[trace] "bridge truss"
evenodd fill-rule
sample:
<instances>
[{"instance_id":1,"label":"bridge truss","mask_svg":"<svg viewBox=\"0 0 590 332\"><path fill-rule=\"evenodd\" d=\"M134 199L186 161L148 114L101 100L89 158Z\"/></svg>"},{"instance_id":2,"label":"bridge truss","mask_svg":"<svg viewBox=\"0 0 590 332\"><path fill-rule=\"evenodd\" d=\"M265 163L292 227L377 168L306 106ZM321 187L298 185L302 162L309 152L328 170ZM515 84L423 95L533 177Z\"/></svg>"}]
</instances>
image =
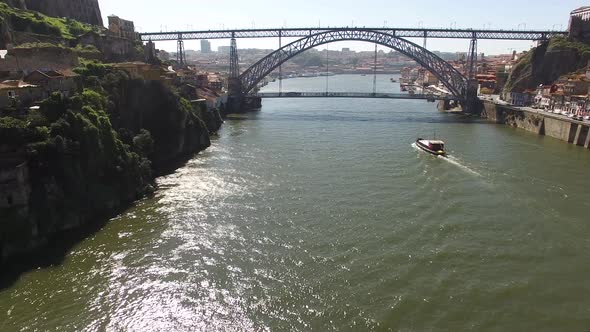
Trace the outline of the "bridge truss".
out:
<instances>
[{"instance_id":1,"label":"bridge truss","mask_svg":"<svg viewBox=\"0 0 590 332\"><path fill-rule=\"evenodd\" d=\"M341 27L331 28L287 28L265 29L239 29L140 33L140 38L144 41L160 41L175 40L179 42L180 64L184 59L183 41L198 39L231 39L230 66L230 76L228 82L229 94L238 100L246 93L250 93L257 83L276 68L280 70L283 62L306 50L329 42L350 40L371 42L392 48L409 57L434 74L447 88L458 99L469 109L476 99L477 83L474 79L477 62L477 40L526 40L541 41L558 36L568 36L568 31L534 30L496 30L408 28L375 27L377 28ZM468 78L464 77L448 63L429 51L425 47L427 38L438 38L471 39L467 62L469 71ZM279 38L279 49L267 56L239 75L236 38ZM424 47L421 47L402 38L424 38ZM281 38L301 38L283 47Z\"/></svg>"},{"instance_id":2,"label":"bridge truss","mask_svg":"<svg viewBox=\"0 0 590 332\"><path fill-rule=\"evenodd\" d=\"M351 29L353 30L340 30L326 31L307 36L280 48L257 62L240 75L241 89L240 93L250 93L260 81L287 60L311 48L324 44L337 41L365 41L391 48L411 58L435 75L456 98L463 98L467 92L467 79L452 66L448 63L433 53L418 45L390 34L378 31Z\"/></svg>"},{"instance_id":3,"label":"bridge truss","mask_svg":"<svg viewBox=\"0 0 590 332\"><path fill-rule=\"evenodd\" d=\"M391 35L401 38L423 38L484 39L511 40L545 40L557 36L568 36L568 31L534 30L488 30L458 29L440 29L422 28L418 29L404 28L393 28L377 27L373 28L343 27L335 28L290 28L256 29L211 30L191 31L156 32L140 33L141 41L160 41L177 40L220 39L243 38L276 38L281 37L285 38L294 37L300 38L328 31L374 31Z\"/></svg>"}]
</instances>

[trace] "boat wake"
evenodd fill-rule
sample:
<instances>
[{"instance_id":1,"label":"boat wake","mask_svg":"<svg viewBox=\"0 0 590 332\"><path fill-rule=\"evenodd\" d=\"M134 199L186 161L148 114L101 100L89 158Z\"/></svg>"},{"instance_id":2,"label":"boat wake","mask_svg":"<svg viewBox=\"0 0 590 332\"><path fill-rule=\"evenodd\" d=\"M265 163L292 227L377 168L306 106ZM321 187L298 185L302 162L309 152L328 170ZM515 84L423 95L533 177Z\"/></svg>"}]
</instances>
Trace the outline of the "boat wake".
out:
<instances>
[{"instance_id":1,"label":"boat wake","mask_svg":"<svg viewBox=\"0 0 590 332\"><path fill-rule=\"evenodd\" d=\"M476 171L465 165L458 159L452 156L448 156L444 157L439 156L438 158L443 159L467 172L477 176L482 176L481 174Z\"/></svg>"},{"instance_id":2,"label":"boat wake","mask_svg":"<svg viewBox=\"0 0 590 332\"><path fill-rule=\"evenodd\" d=\"M461 160L453 156L448 155L446 156L436 156L438 159L446 161L458 167L464 171L471 174L482 177L482 175L476 171L467 166L463 164ZM418 151L423 152L416 144L415 142L411 144L413 148L417 150Z\"/></svg>"}]
</instances>

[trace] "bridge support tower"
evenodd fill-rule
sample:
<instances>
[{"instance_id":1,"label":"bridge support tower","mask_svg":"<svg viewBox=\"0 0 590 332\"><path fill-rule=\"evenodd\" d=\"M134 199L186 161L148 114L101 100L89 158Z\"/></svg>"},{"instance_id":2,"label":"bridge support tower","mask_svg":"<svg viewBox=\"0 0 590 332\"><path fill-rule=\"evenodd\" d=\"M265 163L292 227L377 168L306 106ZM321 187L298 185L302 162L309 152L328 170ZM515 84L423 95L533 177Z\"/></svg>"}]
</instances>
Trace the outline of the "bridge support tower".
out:
<instances>
[{"instance_id":1,"label":"bridge support tower","mask_svg":"<svg viewBox=\"0 0 590 332\"><path fill-rule=\"evenodd\" d=\"M183 37L181 33L179 33L177 43L177 63L179 67L184 67L186 64L186 59L184 45Z\"/></svg>"},{"instance_id":2,"label":"bridge support tower","mask_svg":"<svg viewBox=\"0 0 590 332\"><path fill-rule=\"evenodd\" d=\"M482 110L483 105L481 101L477 96L478 88L479 83L477 79L468 79L467 84L467 88L465 94L465 98L462 103L462 107L464 112L474 114L480 114Z\"/></svg>"},{"instance_id":3,"label":"bridge support tower","mask_svg":"<svg viewBox=\"0 0 590 332\"><path fill-rule=\"evenodd\" d=\"M232 37L230 45L230 67L228 81L228 104L226 108L230 113L236 113L240 111L241 105L243 101L243 95L241 82L239 78L239 60L236 40L234 35L232 33Z\"/></svg>"},{"instance_id":4,"label":"bridge support tower","mask_svg":"<svg viewBox=\"0 0 590 332\"><path fill-rule=\"evenodd\" d=\"M465 93L465 99L463 103L463 110L468 113L476 114L480 114L483 106L477 95L479 82L476 78L478 67L477 40L475 33L471 40L468 54L467 65L468 74L467 81L467 87Z\"/></svg>"},{"instance_id":5,"label":"bridge support tower","mask_svg":"<svg viewBox=\"0 0 590 332\"><path fill-rule=\"evenodd\" d=\"M230 68L228 80L228 104L226 108L230 113L238 113L261 108L261 98L259 97L245 95L243 89L242 84L240 79L239 60L237 45L236 40L233 34L230 45Z\"/></svg>"}]
</instances>

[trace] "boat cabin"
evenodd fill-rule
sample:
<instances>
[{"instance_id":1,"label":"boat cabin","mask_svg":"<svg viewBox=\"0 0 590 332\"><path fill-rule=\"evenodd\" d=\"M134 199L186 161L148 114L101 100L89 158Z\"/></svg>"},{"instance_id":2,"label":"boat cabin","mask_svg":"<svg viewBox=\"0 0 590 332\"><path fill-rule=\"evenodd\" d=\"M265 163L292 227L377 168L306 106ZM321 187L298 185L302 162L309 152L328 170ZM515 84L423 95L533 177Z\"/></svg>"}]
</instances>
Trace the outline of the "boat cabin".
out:
<instances>
[{"instance_id":1,"label":"boat cabin","mask_svg":"<svg viewBox=\"0 0 590 332\"><path fill-rule=\"evenodd\" d=\"M439 156L445 156L446 154L445 149L444 151L445 145L445 143L441 140L429 140L418 138L416 142L417 147L429 153Z\"/></svg>"},{"instance_id":2,"label":"boat cabin","mask_svg":"<svg viewBox=\"0 0 590 332\"><path fill-rule=\"evenodd\" d=\"M444 151L444 142L439 140L428 140L428 147L433 150L436 151Z\"/></svg>"}]
</instances>

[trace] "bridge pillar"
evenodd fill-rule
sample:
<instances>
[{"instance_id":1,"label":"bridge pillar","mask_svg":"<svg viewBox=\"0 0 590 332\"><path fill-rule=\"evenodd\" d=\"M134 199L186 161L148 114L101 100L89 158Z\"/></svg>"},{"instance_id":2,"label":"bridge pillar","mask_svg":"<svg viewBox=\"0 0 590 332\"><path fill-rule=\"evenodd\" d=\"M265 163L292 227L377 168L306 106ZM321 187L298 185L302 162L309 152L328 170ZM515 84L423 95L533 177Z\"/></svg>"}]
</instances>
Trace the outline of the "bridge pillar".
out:
<instances>
[{"instance_id":1,"label":"bridge pillar","mask_svg":"<svg viewBox=\"0 0 590 332\"><path fill-rule=\"evenodd\" d=\"M478 59L477 52L477 40L475 36L476 35L474 35L470 43L470 47L468 55L467 63L468 67L468 79L474 79L476 74L477 74Z\"/></svg>"},{"instance_id":2,"label":"bridge pillar","mask_svg":"<svg viewBox=\"0 0 590 332\"><path fill-rule=\"evenodd\" d=\"M229 78L232 79L239 79L239 60L236 39L232 37L230 47L230 67Z\"/></svg>"},{"instance_id":3,"label":"bridge pillar","mask_svg":"<svg viewBox=\"0 0 590 332\"><path fill-rule=\"evenodd\" d=\"M239 77L239 61L237 45L234 33L232 33L232 37L230 45L230 64L228 82L228 106L227 108L230 113L238 113L242 111L242 106L244 103L244 96L241 81Z\"/></svg>"},{"instance_id":4,"label":"bridge pillar","mask_svg":"<svg viewBox=\"0 0 590 332\"><path fill-rule=\"evenodd\" d=\"M483 106L481 100L477 97L478 85L479 84L477 79L469 79L467 83L467 90L465 93L465 98L462 104L463 111L467 113L476 114L480 114L482 110Z\"/></svg>"},{"instance_id":5,"label":"bridge pillar","mask_svg":"<svg viewBox=\"0 0 590 332\"><path fill-rule=\"evenodd\" d=\"M186 59L184 46L183 35L179 32L177 43L177 61L178 65L180 68L184 67L186 63Z\"/></svg>"}]
</instances>

